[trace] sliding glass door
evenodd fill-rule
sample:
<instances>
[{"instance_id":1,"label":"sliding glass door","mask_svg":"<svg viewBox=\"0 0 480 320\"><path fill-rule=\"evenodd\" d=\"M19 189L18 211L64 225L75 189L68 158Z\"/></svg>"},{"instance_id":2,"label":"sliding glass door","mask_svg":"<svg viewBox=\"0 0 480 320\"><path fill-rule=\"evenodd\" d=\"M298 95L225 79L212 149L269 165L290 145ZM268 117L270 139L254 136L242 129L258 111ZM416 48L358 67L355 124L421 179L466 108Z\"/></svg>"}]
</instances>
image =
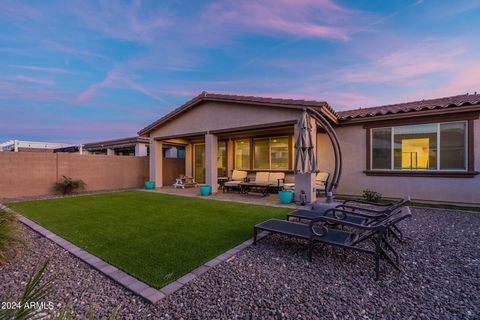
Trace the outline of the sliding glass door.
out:
<instances>
[{"instance_id":1,"label":"sliding glass door","mask_svg":"<svg viewBox=\"0 0 480 320\"><path fill-rule=\"evenodd\" d=\"M194 176L197 183L205 183L205 144L195 144L194 147Z\"/></svg>"},{"instance_id":2,"label":"sliding glass door","mask_svg":"<svg viewBox=\"0 0 480 320\"><path fill-rule=\"evenodd\" d=\"M205 183L205 155L206 151L205 144L194 144L194 174L195 180L199 183ZM218 177L223 177L227 176L227 149L225 141L218 141L217 166L217 173Z\"/></svg>"}]
</instances>

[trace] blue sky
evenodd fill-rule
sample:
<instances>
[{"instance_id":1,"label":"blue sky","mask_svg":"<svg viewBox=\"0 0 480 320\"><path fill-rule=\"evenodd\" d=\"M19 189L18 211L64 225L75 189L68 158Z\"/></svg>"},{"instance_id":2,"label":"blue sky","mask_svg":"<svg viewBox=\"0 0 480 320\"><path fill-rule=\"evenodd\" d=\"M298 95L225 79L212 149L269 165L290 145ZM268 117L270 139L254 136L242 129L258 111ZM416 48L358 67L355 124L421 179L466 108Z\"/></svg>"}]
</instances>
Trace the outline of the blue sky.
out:
<instances>
[{"instance_id":1,"label":"blue sky","mask_svg":"<svg viewBox=\"0 0 480 320\"><path fill-rule=\"evenodd\" d=\"M138 130L204 90L214 92L292 98L326 100L337 110L461 94L480 90L480 1L391 1L275 0L253 1L109 1L19 1L1 0L0 5L0 141L11 139L69 142L85 142L136 135Z\"/></svg>"}]
</instances>

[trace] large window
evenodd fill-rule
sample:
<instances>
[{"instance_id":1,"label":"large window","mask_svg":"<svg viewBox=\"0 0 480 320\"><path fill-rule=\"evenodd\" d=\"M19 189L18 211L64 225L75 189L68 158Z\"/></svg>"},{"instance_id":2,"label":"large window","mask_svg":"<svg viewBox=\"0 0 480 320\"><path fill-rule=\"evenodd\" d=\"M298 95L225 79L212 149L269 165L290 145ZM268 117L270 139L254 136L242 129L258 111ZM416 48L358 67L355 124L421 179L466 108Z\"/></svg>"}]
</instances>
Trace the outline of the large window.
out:
<instances>
[{"instance_id":1,"label":"large window","mask_svg":"<svg viewBox=\"0 0 480 320\"><path fill-rule=\"evenodd\" d=\"M249 170L250 168L250 139L240 139L235 141L235 169L240 170Z\"/></svg>"},{"instance_id":2,"label":"large window","mask_svg":"<svg viewBox=\"0 0 480 320\"><path fill-rule=\"evenodd\" d=\"M289 145L290 141L289 136L282 136L278 137L271 137L247 139L239 139L235 140L235 169L242 170L289 170L290 155L292 152L292 146Z\"/></svg>"},{"instance_id":3,"label":"large window","mask_svg":"<svg viewBox=\"0 0 480 320\"><path fill-rule=\"evenodd\" d=\"M288 137L273 137L271 138L264 138L254 139L254 169L282 170L288 170L289 166L289 141Z\"/></svg>"},{"instance_id":4,"label":"large window","mask_svg":"<svg viewBox=\"0 0 480 320\"><path fill-rule=\"evenodd\" d=\"M371 129L371 170L408 170L412 171L417 170L425 171L444 170L467 170L466 157L467 150L466 147L467 128L466 121L459 122L437 123Z\"/></svg>"}]
</instances>

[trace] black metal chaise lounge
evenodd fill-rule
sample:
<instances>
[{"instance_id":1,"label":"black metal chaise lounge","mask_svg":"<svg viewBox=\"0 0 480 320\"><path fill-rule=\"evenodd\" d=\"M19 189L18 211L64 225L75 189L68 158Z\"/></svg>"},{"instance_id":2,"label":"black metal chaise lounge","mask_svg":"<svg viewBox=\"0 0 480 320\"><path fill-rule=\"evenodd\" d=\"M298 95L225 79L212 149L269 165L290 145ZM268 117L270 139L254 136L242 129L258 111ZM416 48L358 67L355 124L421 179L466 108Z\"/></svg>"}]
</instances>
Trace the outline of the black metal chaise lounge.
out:
<instances>
[{"instance_id":1,"label":"black metal chaise lounge","mask_svg":"<svg viewBox=\"0 0 480 320\"><path fill-rule=\"evenodd\" d=\"M399 268L399 256L392 246L388 243L386 235L391 226L407 218L411 217L410 207L404 206L395 210L391 215L383 217L368 225L354 223L333 217L321 216L311 220L309 224L300 223L277 219L271 219L254 226L254 245L257 241L257 233L262 230L274 233L307 240L309 248L308 252L308 256L311 262L314 244L318 242L327 245L337 246L344 249L348 249L372 255L375 261L375 279L379 279L379 262L381 257L398 270ZM345 231L330 227L328 224L347 226L354 231ZM368 249L362 244L368 240L374 241L375 249ZM393 259L389 253L395 257Z\"/></svg>"},{"instance_id":2,"label":"black metal chaise lounge","mask_svg":"<svg viewBox=\"0 0 480 320\"><path fill-rule=\"evenodd\" d=\"M333 208L326 208L323 210L296 210L288 214L286 218L288 222L292 218L296 218L300 220L307 220L309 221L321 216L334 217L348 222L365 225L369 225L376 221L389 215L397 209L407 205L410 200L410 197L406 197L395 203L381 204L369 202L361 200L348 200L340 204ZM403 241L403 233L396 225L392 225L388 232L400 241ZM362 205L355 205L351 203L360 204Z\"/></svg>"}]
</instances>

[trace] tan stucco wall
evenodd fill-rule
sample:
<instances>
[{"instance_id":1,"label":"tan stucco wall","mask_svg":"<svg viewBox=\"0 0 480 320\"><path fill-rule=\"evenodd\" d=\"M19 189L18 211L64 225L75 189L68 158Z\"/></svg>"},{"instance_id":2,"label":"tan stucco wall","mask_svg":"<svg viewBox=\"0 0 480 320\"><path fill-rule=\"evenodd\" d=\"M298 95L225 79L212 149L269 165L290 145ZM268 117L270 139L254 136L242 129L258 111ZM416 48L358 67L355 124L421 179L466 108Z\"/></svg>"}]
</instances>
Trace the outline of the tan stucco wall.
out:
<instances>
[{"instance_id":1,"label":"tan stucco wall","mask_svg":"<svg viewBox=\"0 0 480 320\"><path fill-rule=\"evenodd\" d=\"M297 120L301 111L299 110L274 107L212 102L205 102L184 113L180 116L164 124L159 128L150 133L150 137L156 137L182 135L192 133L196 133L211 130L217 130L234 128L280 122L293 120Z\"/></svg>"},{"instance_id":2,"label":"tan stucco wall","mask_svg":"<svg viewBox=\"0 0 480 320\"><path fill-rule=\"evenodd\" d=\"M464 203L480 204L480 176L478 175L473 178L446 178L424 177L398 177L376 176L366 176L363 172L366 168L366 129L360 125L356 126L347 126L335 128L339 138L343 159L343 171L339 186L335 193L350 195L360 195L365 188L379 192L384 196L398 198L409 194L413 199L435 201L440 201ZM318 153L318 162L320 170L332 173L334 165L333 153L330 142L325 134L319 134L317 139ZM475 141L475 170L480 171L480 120L476 120L474 124Z\"/></svg>"},{"instance_id":3,"label":"tan stucco wall","mask_svg":"<svg viewBox=\"0 0 480 320\"><path fill-rule=\"evenodd\" d=\"M53 194L52 187L54 183L64 175L76 179L81 179L87 184L86 191L118 189L141 187L148 178L148 157L110 156L69 154L65 153L36 153L24 152L20 153L8 152L0 152L0 199L7 198L27 197Z\"/></svg>"}]
</instances>

